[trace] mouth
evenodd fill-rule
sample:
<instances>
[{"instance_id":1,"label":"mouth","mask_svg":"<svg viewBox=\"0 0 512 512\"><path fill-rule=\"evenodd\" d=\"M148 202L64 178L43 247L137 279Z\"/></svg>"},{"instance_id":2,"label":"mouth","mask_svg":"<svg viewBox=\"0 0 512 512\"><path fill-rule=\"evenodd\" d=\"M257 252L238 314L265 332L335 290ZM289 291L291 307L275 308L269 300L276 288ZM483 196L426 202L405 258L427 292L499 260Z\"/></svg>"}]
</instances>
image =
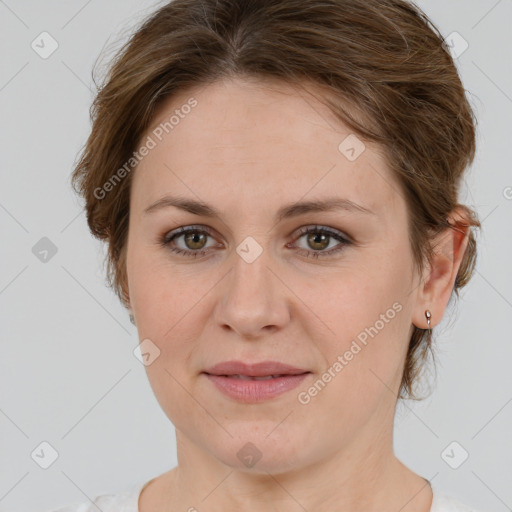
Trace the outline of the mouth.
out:
<instances>
[{"instance_id":1,"label":"mouth","mask_svg":"<svg viewBox=\"0 0 512 512\"><path fill-rule=\"evenodd\" d=\"M217 369L214 374L209 371L201 373L214 385L216 390L220 392L226 397L237 402L246 404L253 403L260 403L274 399L291 391L304 381L313 372L304 370L287 368L289 369L283 370L289 373L275 373L263 375L256 375L248 373L221 373Z\"/></svg>"},{"instance_id":2,"label":"mouth","mask_svg":"<svg viewBox=\"0 0 512 512\"><path fill-rule=\"evenodd\" d=\"M264 361L256 363L248 363L238 360L232 360L219 363L200 373L207 377L208 381L214 384L216 390L220 391L225 396L240 403L257 403L273 399L294 389L312 372L308 370L277 361Z\"/></svg>"}]
</instances>

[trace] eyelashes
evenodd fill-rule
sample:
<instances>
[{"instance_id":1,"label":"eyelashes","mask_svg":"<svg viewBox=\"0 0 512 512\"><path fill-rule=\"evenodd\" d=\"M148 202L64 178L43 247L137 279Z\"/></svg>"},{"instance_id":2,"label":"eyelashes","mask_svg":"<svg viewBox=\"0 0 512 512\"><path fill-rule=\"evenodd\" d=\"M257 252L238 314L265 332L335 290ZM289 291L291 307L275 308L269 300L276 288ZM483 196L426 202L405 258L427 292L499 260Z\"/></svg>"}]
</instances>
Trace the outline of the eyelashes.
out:
<instances>
[{"instance_id":1,"label":"eyelashes","mask_svg":"<svg viewBox=\"0 0 512 512\"><path fill-rule=\"evenodd\" d=\"M172 253L185 257L191 257L195 258L205 256L213 247L206 248L194 249L186 248L187 243L191 244L198 243L198 239L210 237L213 238L213 234L210 229L205 226L188 226L186 227L181 227L164 235L160 240L160 245L171 251ZM304 237L307 243L312 241L315 244L322 244L327 241L329 246L332 240L339 242L335 247L328 250L321 250L297 248L298 253L308 258L315 258L329 257L343 250L345 247L353 244L349 237L343 235L342 233L327 227L314 225L316 226L302 227L295 236L294 241L299 240ZM176 241L182 238L185 244L185 248L176 246ZM294 244L286 244L286 247L294 248Z\"/></svg>"}]
</instances>

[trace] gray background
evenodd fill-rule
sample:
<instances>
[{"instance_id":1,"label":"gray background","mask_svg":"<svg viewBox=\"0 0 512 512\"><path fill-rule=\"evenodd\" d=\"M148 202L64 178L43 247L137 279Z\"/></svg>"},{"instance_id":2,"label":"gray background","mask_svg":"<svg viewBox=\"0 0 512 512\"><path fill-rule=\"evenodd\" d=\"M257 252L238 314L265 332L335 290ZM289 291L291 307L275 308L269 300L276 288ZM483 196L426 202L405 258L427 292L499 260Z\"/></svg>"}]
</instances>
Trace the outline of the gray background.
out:
<instances>
[{"instance_id":1,"label":"gray background","mask_svg":"<svg viewBox=\"0 0 512 512\"><path fill-rule=\"evenodd\" d=\"M114 294L105 286L102 266L104 249L89 233L80 204L70 188L69 177L75 159L90 130L88 110L93 97L92 64L105 45L118 44L142 18L164 2L126 0L18 1L0 1L0 129L1 153L0 224L1 228L0 321L1 343L0 368L0 510L20 511L47 510L102 493L115 492L168 470L176 464L174 428L162 412L150 388L143 366L132 353L138 342L136 331ZM430 15L446 37L456 30L470 45L456 61L479 121L477 158L467 178L462 200L476 208L483 223L477 272L457 307L446 314L436 336L440 364L434 393L422 403L407 402L399 406L395 432L396 453L404 463L439 487L483 512L512 510L512 379L510 369L512 350L510 321L512 310L511 240L512 184L510 161L512 98L512 0L425 0L418 3ZM457 441L470 455L458 469L452 469L440 455L451 442ZM60 46L44 60L30 46L42 31L48 31ZM46 440L60 455L48 469L41 468L30 455ZM58 250L43 263L31 250L45 236ZM461 448L455 447L451 460L460 458Z\"/></svg>"}]
</instances>

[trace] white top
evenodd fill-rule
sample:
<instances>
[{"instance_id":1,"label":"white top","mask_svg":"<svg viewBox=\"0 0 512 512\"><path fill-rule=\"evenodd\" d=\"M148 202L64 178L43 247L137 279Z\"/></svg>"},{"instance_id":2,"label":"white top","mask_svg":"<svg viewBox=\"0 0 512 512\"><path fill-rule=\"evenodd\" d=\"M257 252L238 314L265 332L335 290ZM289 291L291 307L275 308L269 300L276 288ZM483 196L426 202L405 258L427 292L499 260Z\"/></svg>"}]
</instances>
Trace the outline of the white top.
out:
<instances>
[{"instance_id":1,"label":"white top","mask_svg":"<svg viewBox=\"0 0 512 512\"><path fill-rule=\"evenodd\" d=\"M84 503L86 502L72 504L55 510L50 512L98 512L98 508L103 512L139 512L138 505L139 497L143 488L148 482L146 481L129 487L120 493L116 494L105 494L94 497L93 502ZM477 512L476 510L462 503L453 497L443 492L432 486L433 496L433 500L430 512Z\"/></svg>"}]
</instances>

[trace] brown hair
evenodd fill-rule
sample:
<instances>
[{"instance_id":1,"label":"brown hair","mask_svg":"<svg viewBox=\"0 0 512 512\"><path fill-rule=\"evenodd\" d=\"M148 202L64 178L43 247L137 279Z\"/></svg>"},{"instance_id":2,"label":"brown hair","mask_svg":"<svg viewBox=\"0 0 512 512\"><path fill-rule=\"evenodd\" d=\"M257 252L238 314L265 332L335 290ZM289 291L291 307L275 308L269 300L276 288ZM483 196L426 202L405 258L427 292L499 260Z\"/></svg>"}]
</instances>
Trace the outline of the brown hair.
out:
<instances>
[{"instance_id":1,"label":"brown hair","mask_svg":"<svg viewBox=\"0 0 512 512\"><path fill-rule=\"evenodd\" d=\"M362 139L378 143L384 150L390 167L396 174L405 197L409 214L409 237L416 267L421 272L433 253L433 236L448 227L447 217L457 206L466 213L469 242L454 285L454 292L465 286L473 274L477 250L472 227L481 227L477 215L471 208L458 204L458 193L465 169L474 159L476 121L452 58L445 48L441 34L419 7L404 0L175 0L165 5L145 20L117 53L91 107L92 130L72 175L73 188L85 199L88 224L93 235L108 242L107 269L108 282L126 307L126 260L131 174L126 166L163 100L180 91L227 77L247 76L282 80L290 84L311 83L326 91L322 98L337 117ZM412 386L419 375L431 346L429 331L415 326L408 349L399 396L416 399ZM343 107L345 101L359 114L355 117Z\"/></svg>"}]
</instances>

